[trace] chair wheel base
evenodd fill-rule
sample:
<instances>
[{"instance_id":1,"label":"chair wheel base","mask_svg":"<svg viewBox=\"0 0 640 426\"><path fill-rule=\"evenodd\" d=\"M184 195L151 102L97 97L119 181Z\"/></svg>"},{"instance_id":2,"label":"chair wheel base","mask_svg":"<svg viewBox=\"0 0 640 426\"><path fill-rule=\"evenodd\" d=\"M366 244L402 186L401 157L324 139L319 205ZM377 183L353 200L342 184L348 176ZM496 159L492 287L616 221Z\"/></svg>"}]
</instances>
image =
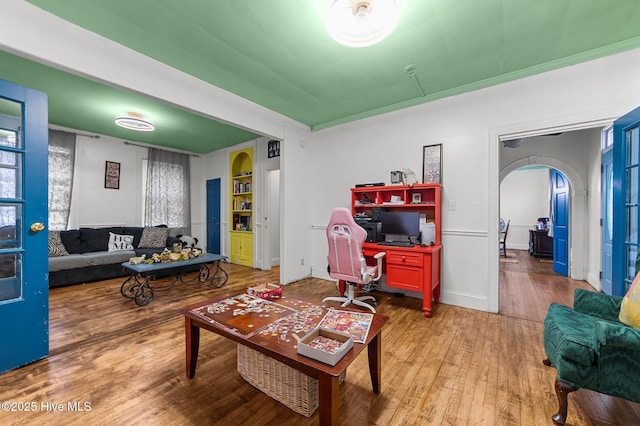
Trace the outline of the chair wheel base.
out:
<instances>
[{"instance_id":1,"label":"chair wheel base","mask_svg":"<svg viewBox=\"0 0 640 426\"><path fill-rule=\"evenodd\" d=\"M340 297L327 297L323 299L323 302L332 301L338 302L342 302L341 306L344 307L348 306L352 304L368 309L372 311L372 313L376 313L374 306L378 306L376 300L371 296L364 296L356 298ZM364 300L372 300L372 302L367 304Z\"/></svg>"}]
</instances>

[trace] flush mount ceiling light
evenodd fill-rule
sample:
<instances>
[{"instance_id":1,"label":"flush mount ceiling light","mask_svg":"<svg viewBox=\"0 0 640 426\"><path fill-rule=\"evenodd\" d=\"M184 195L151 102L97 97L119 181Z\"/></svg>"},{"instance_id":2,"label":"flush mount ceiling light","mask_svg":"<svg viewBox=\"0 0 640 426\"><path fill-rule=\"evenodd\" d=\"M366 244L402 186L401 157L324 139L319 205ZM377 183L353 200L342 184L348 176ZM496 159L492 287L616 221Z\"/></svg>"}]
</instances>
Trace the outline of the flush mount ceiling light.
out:
<instances>
[{"instance_id":1,"label":"flush mount ceiling light","mask_svg":"<svg viewBox=\"0 0 640 426\"><path fill-rule=\"evenodd\" d=\"M337 42L347 46L356 47L363 47L372 45L379 42L388 36L393 30L399 18L399 8L396 0L335 0L326 16L326 25L330 34Z\"/></svg>"},{"instance_id":2,"label":"flush mount ceiling light","mask_svg":"<svg viewBox=\"0 0 640 426\"><path fill-rule=\"evenodd\" d=\"M135 112L129 112L127 116L120 116L116 117L115 122L118 126L132 130L138 131L142 131L146 132L155 130L155 125L151 122L145 119L144 119L143 115Z\"/></svg>"}]
</instances>

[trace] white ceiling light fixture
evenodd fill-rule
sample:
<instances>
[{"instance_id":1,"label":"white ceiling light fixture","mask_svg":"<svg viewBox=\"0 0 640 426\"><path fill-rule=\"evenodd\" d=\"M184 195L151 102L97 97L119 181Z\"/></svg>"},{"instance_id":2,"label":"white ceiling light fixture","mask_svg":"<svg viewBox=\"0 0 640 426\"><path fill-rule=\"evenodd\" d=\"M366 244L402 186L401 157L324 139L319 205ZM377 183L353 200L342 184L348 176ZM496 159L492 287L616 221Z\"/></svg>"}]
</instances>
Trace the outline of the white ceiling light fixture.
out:
<instances>
[{"instance_id":1,"label":"white ceiling light fixture","mask_svg":"<svg viewBox=\"0 0 640 426\"><path fill-rule=\"evenodd\" d=\"M115 118L115 124L121 127L132 130L137 131L147 132L155 130L155 125L151 121L144 119L143 115L139 113L133 112L129 112L127 116L119 116Z\"/></svg>"},{"instance_id":2,"label":"white ceiling light fixture","mask_svg":"<svg viewBox=\"0 0 640 426\"><path fill-rule=\"evenodd\" d=\"M326 25L330 34L338 43L352 47L364 47L372 45L381 41L391 33L397 24L399 16L399 8L397 0L335 0L326 16Z\"/></svg>"}]
</instances>

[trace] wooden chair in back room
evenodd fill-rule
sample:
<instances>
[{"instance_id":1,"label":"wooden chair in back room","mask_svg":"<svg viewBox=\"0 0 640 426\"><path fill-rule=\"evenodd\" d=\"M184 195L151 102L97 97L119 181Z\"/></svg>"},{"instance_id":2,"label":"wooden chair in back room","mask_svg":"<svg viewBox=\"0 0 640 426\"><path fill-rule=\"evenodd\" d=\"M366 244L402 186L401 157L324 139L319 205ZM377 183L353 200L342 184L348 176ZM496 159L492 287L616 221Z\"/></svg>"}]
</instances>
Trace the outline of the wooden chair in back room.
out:
<instances>
[{"instance_id":1,"label":"wooden chair in back room","mask_svg":"<svg viewBox=\"0 0 640 426\"><path fill-rule=\"evenodd\" d=\"M508 220L505 225L504 227L505 228L500 230L499 235L499 239L500 249L502 253L505 258L507 257L507 253L506 242L509 228L510 220Z\"/></svg>"}]
</instances>

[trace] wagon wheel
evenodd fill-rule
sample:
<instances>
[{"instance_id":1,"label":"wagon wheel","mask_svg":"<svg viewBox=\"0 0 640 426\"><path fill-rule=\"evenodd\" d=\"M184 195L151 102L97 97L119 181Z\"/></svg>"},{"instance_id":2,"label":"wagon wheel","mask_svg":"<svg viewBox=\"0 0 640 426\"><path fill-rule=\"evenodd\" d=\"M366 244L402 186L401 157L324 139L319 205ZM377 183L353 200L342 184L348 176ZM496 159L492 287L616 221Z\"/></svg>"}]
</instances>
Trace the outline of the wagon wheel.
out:
<instances>
[{"instance_id":1,"label":"wagon wheel","mask_svg":"<svg viewBox=\"0 0 640 426\"><path fill-rule=\"evenodd\" d=\"M204 283L208 281L209 279L210 271L208 265L204 264L202 264L200 268L199 275L198 279L200 283Z\"/></svg>"},{"instance_id":2,"label":"wagon wheel","mask_svg":"<svg viewBox=\"0 0 640 426\"><path fill-rule=\"evenodd\" d=\"M153 298L153 291L150 287L146 286L141 286L139 291L135 296L134 300L137 305L142 306L143 306L149 303Z\"/></svg>"},{"instance_id":3,"label":"wagon wheel","mask_svg":"<svg viewBox=\"0 0 640 426\"><path fill-rule=\"evenodd\" d=\"M226 284L227 280L228 280L228 276L227 272L223 269L222 268L218 268L218 269L212 278L211 277L212 284L214 287L219 288Z\"/></svg>"},{"instance_id":4,"label":"wagon wheel","mask_svg":"<svg viewBox=\"0 0 640 426\"><path fill-rule=\"evenodd\" d=\"M120 290L122 295L127 298L132 299L136 298L140 291L141 283L139 282L132 276L123 283Z\"/></svg>"}]
</instances>

